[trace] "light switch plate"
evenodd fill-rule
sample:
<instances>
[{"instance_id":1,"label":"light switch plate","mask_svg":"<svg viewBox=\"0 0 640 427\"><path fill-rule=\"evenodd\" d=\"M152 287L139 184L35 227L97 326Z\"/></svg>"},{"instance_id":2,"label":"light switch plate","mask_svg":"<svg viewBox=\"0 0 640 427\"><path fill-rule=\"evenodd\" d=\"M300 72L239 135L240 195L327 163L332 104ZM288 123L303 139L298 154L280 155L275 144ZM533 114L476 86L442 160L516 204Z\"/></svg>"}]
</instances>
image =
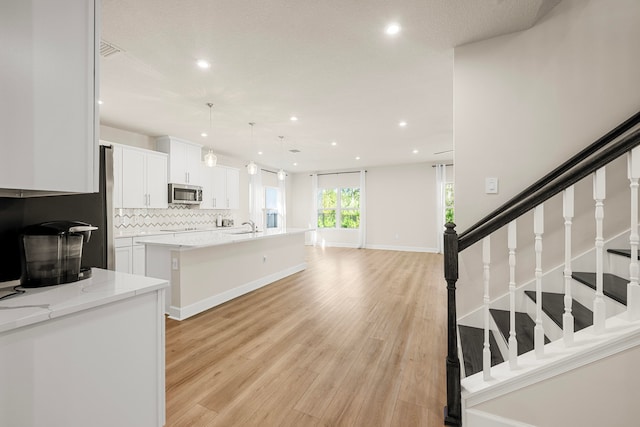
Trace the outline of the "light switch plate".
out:
<instances>
[{"instance_id":1,"label":"light switch plate","mask_svg":"<svg viewBox=\"0 0 640 427\"><path fill-rule=\"evenodd\" d=\"M485 193L488 194L497 194L498 192L498 178L494 177L489 177L485 178Z\"/></svg>"}]
</instances>

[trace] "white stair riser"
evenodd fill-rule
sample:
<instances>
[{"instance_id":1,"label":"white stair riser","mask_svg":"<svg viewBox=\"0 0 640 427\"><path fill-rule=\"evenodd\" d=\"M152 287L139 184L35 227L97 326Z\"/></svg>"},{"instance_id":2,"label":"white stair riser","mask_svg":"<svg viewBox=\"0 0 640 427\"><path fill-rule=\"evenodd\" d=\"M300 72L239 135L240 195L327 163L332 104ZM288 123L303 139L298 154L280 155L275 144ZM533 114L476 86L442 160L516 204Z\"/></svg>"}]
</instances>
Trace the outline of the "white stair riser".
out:
<instances>
[{"instance_id":1,"label":"white stair riser","mask_svg":"<svg viewBox=\"0 0 640 427\"><path fill-rule=\"evenodd\" d=\"M572 298L593 312L593 304L595 293L594 289L575 280L572 281ZM626 306L612 299L605 296L604 300L605 302L606 317L608 318L626 311Z\"/></svg>"},{"instance_id":2,"label":"white stair riser","mask_svg":"<svg viewBox=\"0 0 640 427\"><path fill-rule=\"evenodd\" d=\"M543 311L542 314L542 324L544 329L545 335L549 340L554 341L562 338L563 333L561 328ZM525 295L527 302L526 312L535 322L536 316L536 303L532 299Z\"/></svg>"}]
</instances>

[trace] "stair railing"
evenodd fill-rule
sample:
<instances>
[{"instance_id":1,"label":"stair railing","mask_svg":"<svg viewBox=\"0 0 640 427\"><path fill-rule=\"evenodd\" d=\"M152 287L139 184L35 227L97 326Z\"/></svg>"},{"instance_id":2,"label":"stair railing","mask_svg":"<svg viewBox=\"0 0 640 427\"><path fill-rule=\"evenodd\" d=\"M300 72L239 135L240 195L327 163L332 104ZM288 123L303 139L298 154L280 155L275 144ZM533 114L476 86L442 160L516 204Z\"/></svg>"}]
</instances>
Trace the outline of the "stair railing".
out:
<instances>
[{"instance_id":1,"label":"stair railing","mask_svg":"<svg viewBox=\"0 0 640 427\"><path fill-rule=\"evenodd\" d=\"M445 425L461 425L461 371L457 342L456 287L458 277L458 254L483 239L483 312L484 316L483 375L485 380L490 378L489 323L489 236L506 225L508 235L510 316L509 349L509 368L517 369L517 345L515 329L515 305L516 223L518 218L530 211L534 211L536 306L536 315L534 333L534 346L536 357L544 355L544 331L542 323L542 267L541 263L544 209L544 202L563 192L563 213L565 232L565 268L563 273L565 289L563 324L563 338L566 345L573 344L573 325L571 289L571 227L574 214L574 184L593 174L596 227L596 296L594 302L594 331L599 332L604 330L605 313L603 295L603 227L605 191L605 166L627 153L631 196L630 244L631 248L630 275L627 298L629 319L640 319L640 268L638 264L638 248L640 241L638 230L638 191L640 176L640 111L527 188L507 202L458 235L454 223L446 223L444 235L444 271L447 284L447 305L448 349L446 363L447 405L445 409Z\"/></svg>"}]
</instances>

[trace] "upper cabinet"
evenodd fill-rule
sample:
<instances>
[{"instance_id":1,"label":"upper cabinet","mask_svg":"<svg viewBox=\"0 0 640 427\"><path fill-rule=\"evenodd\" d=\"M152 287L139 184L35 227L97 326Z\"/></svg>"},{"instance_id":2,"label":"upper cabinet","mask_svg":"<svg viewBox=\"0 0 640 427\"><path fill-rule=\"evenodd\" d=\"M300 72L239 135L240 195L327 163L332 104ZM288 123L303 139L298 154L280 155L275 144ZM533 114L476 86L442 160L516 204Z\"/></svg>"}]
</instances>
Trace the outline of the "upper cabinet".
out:
<instances>
[{"instance_id":1,"label":"upper cabinet","mask_svg":"<svg viewBox=\"0 0 640 427\"><path fill-rule=\"evenodd\" d=\"M168 208L167 155L159 152L121 145L113 144L113 167L114 173L113 208Z\"/></svg>"},{"instance_id":2,"label":"upper cabinet","mask_svg":"<svg viewBox=\"0 0 640 427\"><path fill-rule=\"evenodd\" d=\"M98 113L97 102L99 85L97 47L100 38L97 32L99 17L99 0L2 0L0 4L0 39L4 41L0 53L0 137L0 195L18 197L51 193L81 192L98 192Z\"/></svg>"},{"instance_id":3,"label":"upper cabinet","mask_svg":"<svg viewBox=\"0 0 640 427\"><path fill-rule=\"evenodd\" d=\"M239 209L239 170L234 168L223 166L218 166L211 168L204 166L202 167L203 185L203 201L199 208L210 209Z\"/></svg>"},{"instance_id":4,"label":"upper cabinet","mask_svg":"<svg viewBox=\"0 0 640 427\"><path fill-rule=\"evenodd\" d=\"M169 136L163 136L156 139L157 149L169 155L169 183L196 185L202 185L200 174L202 145L197 144L184 140Z\"/></svg>"}]
</instances>

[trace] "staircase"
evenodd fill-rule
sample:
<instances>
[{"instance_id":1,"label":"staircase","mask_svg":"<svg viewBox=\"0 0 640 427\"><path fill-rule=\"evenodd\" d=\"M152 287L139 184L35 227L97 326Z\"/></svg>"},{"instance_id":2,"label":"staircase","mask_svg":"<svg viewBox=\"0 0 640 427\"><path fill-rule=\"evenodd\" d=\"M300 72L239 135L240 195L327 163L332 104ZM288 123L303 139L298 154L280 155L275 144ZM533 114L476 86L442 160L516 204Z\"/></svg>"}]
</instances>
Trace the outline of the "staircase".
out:
<instances>
[{"instance_id":1,"label":"staircase","mask_svg":"<svg viewBox=\"0 0 640 427\"><path fill-rule=\"evenodd\" d=\"M630 353L618 356L630 349L640 348L640 248L639 217L640 157L640 111L459 235L452 223L446 224L444 258L448 297L447 403L444 420L446 425L485 426L526 426L527 417L510 420L502 414L485 414L483 410L515 402L535 385L537 390L560 376L564 380L577 371L589 378L591 366L612 366ZM482 246L466 258L466 269L480 267L477 275L466 270L465 286L476 286L484 291L476 310L460 318L456 315L456 289L459 253L477 244ZM625 391L615 385L625 383L625 378L583 386L598 395L598 403L610 400L610 407L618 407ZM630 218L620 223L619 214L614 227L610 226L604 210L608 190L612 199L619 201L621 195L630 195ZM552 268L543 271L543 236L550 223L552 238L564 240L564 251ZM516 270L522 276L517 244L522 246L528 258L524 264L536 264L525 283L516 283ZM585 207L585 189L592 193L595 212L590 217L590 224L585 227L583 211L576 215L576 206ZM573 411L600 416L608 409L577 401ZM607 188L607 168L618 171L626 158L627 178L613 173L615 189ZM500 274L498 286L491 282L492 268L508 276L508 289ZM578 256L572 254L572 233L582 238ZM567 399L563 402L552 400L547 404L568 411ZM605 235L605 228L623 230L625 222L627 230L614 236ZM585 251L583 237L592 235L593 246ZM554 420L540 425L574 425L571 421L558 424ZM552 219L545 221L545 205L549 205ZM492 262L491 254L497 247L498 261ZM498 296L489 294L495 288L505 290ZM640 380L633 369L628 378ZM599 425L614 425L604 419ZM527 402L523 408L536 407ZM544 402L544 393L536 399ZM528 229L533 216L533 230Z\"/></svg>"},{"instance_id":2,"label":"staircase","mask_svg":"<svg viewBox=\"0 0 640 427\"><path fill-rule=\"evenodd\" d=\"M459 333L464 366L464 376L471 376L483 370L483 328L459 324ZM491 367L508 360L508 353L504 355L500 348L508 348L508 343L510 332L510 312L507 310L490 308L491 319L498 330L490 330ZM609 306L607 312L613 315L619 314L626 309L627 301L627 286L629 280L612 273L604 273L603 292ZM542 292L542 311L546 317L545 330L557 328L555 335L561 335L563 324L563 316L565 312L564 293ZM517 354L521 355L534 350L534 341L535 315L528 312L515 311L515 328L517 343ZM596 272L573 272L571 276L573 280L573 294L589 296L591 301L595 298L596 282ZM593 311L587 307L592 305L583 297L580 302L572 297L572 311L574 322L574 333L593 325ZM613 256L628 260L630 259L630 249L608 249L607 252ZM535 290L521 290L531 305L535 310L536 296ZM550 339L545 334L545 344L551 343ZM498 345L498 340L502 340L502 345ZM584 289L574 289L580 287Z\"/></svg>"}]
</instances>

